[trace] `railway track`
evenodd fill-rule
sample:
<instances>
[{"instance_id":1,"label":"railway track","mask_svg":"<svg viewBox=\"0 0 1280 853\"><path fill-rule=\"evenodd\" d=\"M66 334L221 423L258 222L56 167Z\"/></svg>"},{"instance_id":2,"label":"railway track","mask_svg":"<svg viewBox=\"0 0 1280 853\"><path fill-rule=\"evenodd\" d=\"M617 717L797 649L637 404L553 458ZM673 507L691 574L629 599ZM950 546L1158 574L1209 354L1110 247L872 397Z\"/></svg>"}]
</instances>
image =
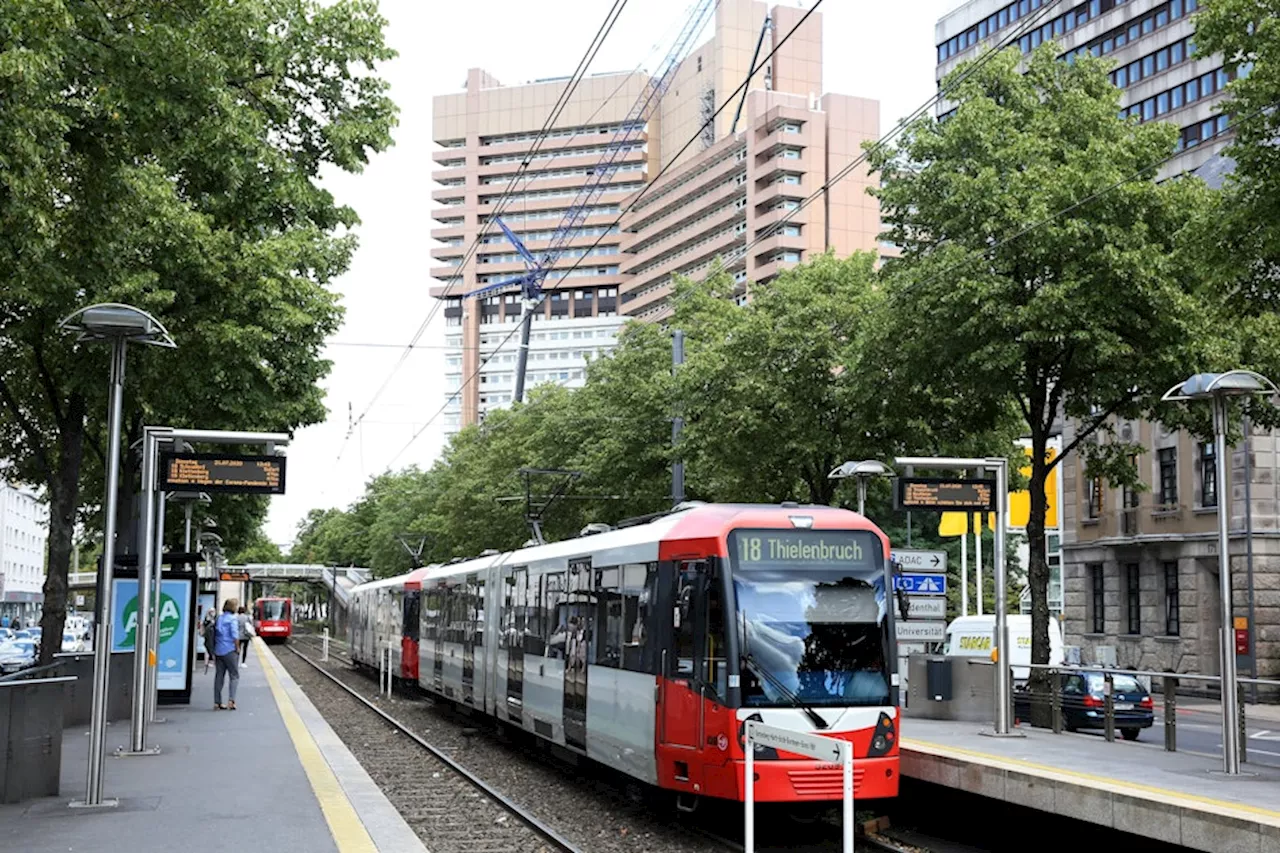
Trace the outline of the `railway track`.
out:
<instances>
[{"instance_id":1,"label":"railway track","mask_svg":"<svg viewBox=\"0 0 1280 853\"><path fill-rule=\"evenodd\" d=\"M324 684L339 687L349 702L357 702L398 735L388 760L379 751L368 755L352 741L368 742L365 730L353 726L345 732L323 707L322 712L381 786L382 782L371 763L407 767L404 738L411 738L420 749L466 779L471 789L510 805L512 822L521 823L521 814L533 818L549 835L539 834L543 847L516 847L505 841L493 848L469 839L482 823L493 822L473 815L457 831L469 841L462 847L444 847L430 825L418 826L390 789L385 792L434 853L537 850L623 851L669 851L673 853L710 853L717 850L741 853L741 806L699 811L699 815L676 815L651 801L645 802L632 790L618 790L612 782L594 778L586 767L566 769L561 756L516 746L502 737L479 735L481 726L487 732L491 721L459 717L456 711L418 695L369 700L377 688L376 679L355 669L344 642L330 638L328 664L319 663L322 642L312 635L295 635L288 647L293 656L323 678ZM756 853L841 853L839 826L821 822L769 828L766 820L757 827ZM883 835L859 835L857 849L909 853L952 853L954 847L906 844ZM511 794L522 789L538 792L516 795L529 806L523 808ZM431 736L432 743L415 733L414 726ZM428 774L435 785L442 771L437 769ZM442 720L462 737L446 733ZM506 773L495 769L495 752ZM564 805L574 797L580 801L572 807ZM557 782L548 782L549 776L561 776ZM301 644L314 658L298 649Z\"/></svg>"},{"instance_id":2,"label":"railway track","mask_svg":"<svg viewBox=\"0 0 1280 853\"><path fill-rule=\"evenodd\" d=\"M363 719L369 723L360 728L362 761L410 825L434 853L586 853L582 849L499 792L293 646L288 646L289 651L339 690L349 708L364 708ZM406 741L418 750L427 760L413 761L406 753ZM332 726L335 714L324 713Z\"/></svg>"}]
</instances>

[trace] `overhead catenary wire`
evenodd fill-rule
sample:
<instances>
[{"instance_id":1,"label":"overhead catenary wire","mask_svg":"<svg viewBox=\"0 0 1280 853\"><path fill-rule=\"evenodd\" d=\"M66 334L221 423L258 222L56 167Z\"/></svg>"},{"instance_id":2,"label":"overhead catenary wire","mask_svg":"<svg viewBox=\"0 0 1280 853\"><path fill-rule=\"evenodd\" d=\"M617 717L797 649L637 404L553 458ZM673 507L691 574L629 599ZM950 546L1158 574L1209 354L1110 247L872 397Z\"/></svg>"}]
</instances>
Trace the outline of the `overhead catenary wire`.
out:
<instances>
[{"instance_id":1,"label":"overhead catenary wire","mask_svg":"<svg viewBox=\"0 0 1280 853\"><path fill-rule=\"evenodd\" d=\"M530 148L494 206L494 211L471 243L458 270L445 285L445 292L431 307L401 355L359 416L353 420L340 447L337 459L341 460L347 443L356 429L379 399L430 325L448 292L461 278L467 262L472 258L489 233L490 224L504 210L512 195L571 98L629 0L615 0L604 20L553 107ZM621 91L622 84L614 91Z\"/></svg>"},{"instance_id":2,"label":"overhead catenary wire","mask_svg":"<svg viewBox=\"0 0 1280 853\"><path fill-rule=\"evenodd\" d=\"M759 63L751 68L743 82L735 89L703 123L651 181L647 183L618 215L607 229L606 233L619 225L621 221L679 160L686 150L701 138L702 132L732 103L736 96L749 86L750 82L791 37L821 6L824 0L817 0ZM518 323L497 345L487 357L482 357L478 365L449 397L445 402L391 459L387 467L392 465L448 407L477 376L489 362L513 337L520 327ZM564 273L565 278L580 266L584 260L603 240L603 233ZM547 291L543 291L534 305L534 311L545 302ZM1051 0L1055 3L1061 0Z\"/></svg>"}]
</instances>

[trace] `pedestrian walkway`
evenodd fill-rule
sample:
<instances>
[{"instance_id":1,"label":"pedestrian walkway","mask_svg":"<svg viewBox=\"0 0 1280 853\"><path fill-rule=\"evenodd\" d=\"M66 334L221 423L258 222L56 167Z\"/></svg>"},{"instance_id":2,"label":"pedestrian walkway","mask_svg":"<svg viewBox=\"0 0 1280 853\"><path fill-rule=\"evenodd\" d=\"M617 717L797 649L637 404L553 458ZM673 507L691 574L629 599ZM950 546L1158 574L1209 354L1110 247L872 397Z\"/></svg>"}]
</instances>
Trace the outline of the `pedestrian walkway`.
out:
<instances>
[{"instance_id":1,"label":"pedestrian walkway","mask_svg":"<svg viewBox=\"0 0 1280 853\"><path fill-rule=\"evenodd\" d=\"M149 742L162 748L157 756L119 758L109 753L105 766L104 794L120 801L115 809L71 810L67 802L84 797L89 737L83 726L64 731L61 796L0 808L0 849L37 853L118 850L145 853L264 850L305 850L309 853L366 853L377 850L412 853L426 849L264 644L257 639L241 676L236 711L213 711L213 671L197 664L191 705L159 709L166 722L150 727ZM128 723L108 727L108 750L128 740Z\"/></svg>"},{"instance_id":2,"label":"pedestrian walkway","mask_svg":"<svg viewBox=\"0 0 1280 853\"><path fill-rule=\"evenodd\" d=\"M905 718L901 745L902 775L1051 813L1068 816L1197 850L1280 853L1280 770L1246 765L1246 774L1237 778L1221 775L1221 762L1205 755L1165 752L1158 741L1146 743L1107 742L1103 738L1080 734L1056 734L1044 729L1018 728L1019 737L984 737L980 723Z\"/></svg>"}]
</instances>

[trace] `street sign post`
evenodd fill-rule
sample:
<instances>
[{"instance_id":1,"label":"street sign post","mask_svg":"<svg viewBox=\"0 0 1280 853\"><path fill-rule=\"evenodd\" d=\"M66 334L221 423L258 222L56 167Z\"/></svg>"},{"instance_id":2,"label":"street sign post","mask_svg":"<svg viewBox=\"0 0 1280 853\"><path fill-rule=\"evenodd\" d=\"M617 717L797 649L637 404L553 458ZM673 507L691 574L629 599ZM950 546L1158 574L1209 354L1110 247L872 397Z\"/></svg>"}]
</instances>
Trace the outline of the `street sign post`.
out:
<instances>
[{"instance_id":1,"label":"street sign post","mask_svg":"<svg viewBox=\"0 0 1280 853\"><path fill-rule=\"evenodd\" d=\"M947 569L947 553L942 551L906 550L894 549L891 554L899 563L904 571L913 572L930 572L945 573Z\"/></svg>"},{"instance_id":2,"label":"street sign post","mask_svg":"<svg viewBox=\"0 0 1280 853\"><path fill-rule=\"evenodd\" d=\"M944 596L947 591L947 576L942 574L924 573L904 573L895 577L895 589L910 594Z\"/></svg>"},{"instance_id":3,"label":"street sign post","mask_svg":"<svg viewBox=\"0 0 1280 853\"><path fill-rule=\"evenodd\" d=\"M895 626L896 637L899 641L920 642L941 642L945 640L946 632L946 623L942 621L896 621Z\"/></svg>"},{"instance_id":4,"label":"street sign post","mask_svg":"<svg viewBox=\"0 0 1280 853\"><path fill-rule=\"evenodd\" d=\"M910 595L908 599L908 616L909 620L926 619L937 619L946 620L946 598L941 596Z\"/></svg>"},{"instance_id":5,"label":"street sign post","mask_svg":"<svg viewBox=\"0 0 1280 853\"><path fill-rule=\"evenodd\" d=\"M754 753L756 745L772 748L777 751L793 753L823 762L840 764L842 768L843 823L843 853L853 853L854 817L852 742L823 736L797 732L766 725L753 719L745 722L745 761L744 776L745 784L744 847L745 853L754 853Z\"/></svg>"}]
</instances>

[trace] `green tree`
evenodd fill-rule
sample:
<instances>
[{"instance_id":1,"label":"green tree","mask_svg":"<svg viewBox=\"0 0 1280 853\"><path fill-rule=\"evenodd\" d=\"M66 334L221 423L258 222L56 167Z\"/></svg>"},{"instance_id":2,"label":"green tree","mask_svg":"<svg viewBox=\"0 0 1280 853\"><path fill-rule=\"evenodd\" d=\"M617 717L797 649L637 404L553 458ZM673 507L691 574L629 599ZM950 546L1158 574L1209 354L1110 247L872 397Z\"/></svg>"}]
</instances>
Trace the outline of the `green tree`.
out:
<instances>
[{"instance_id":1,"label":"green tree","mask_svg":"<svg viewBox=\"0 0 1280 853\"><path fill-rule=\"evenodd\" d=\"M241 565L257 563L283 563L283 555L278 545L270 541L259 528L238 550L232 551L230 563L234 565Z\"/></svg>"},{"instance_id":2,"label":"green tree","mask_svg":"<svg viewBox=\"0 0 1280 853\"><path fill-rule=\"evenodd\" d=\"M891 357L900 368L894 399L906 406L923 396L938 395L965 402L977 427L989 427L992 414L1016 406L1032 444L1029 580L1033 623L1032 660L1045 664L1049 655L1044 483L1051 467L1076 450L1092 450L1091 468L1132 482L1131 448L1117 442L1098 445L1091 440L1115 417L1137 417L1153 411L1162 393L1194 365L1211 363L1209 323L1197 282L1183 256L1188 226L1206 203L1206 189L1195 179L1156 184L1153 166L1172 152L1176 129L1164 123L1139 124L1119 119L1119 93L1106 78L1107 63L1086 56L1071 65L1057 60L1054 44L1032 52L1025 75L1019 72L1020 52L1008 50L958 84L958 111L945 122L920 121L907 128L895 150L872 150L871 160L884 179L878 195L888 237L903 247L901 260L887 264L885 280ZM1052 463L1045 457L1051 430L1063 411L1078 424L1074 438Z\"/></svg>"},{"instance_id":3,"label":"green tree","mask_svg":"<svg viewBox=\"0 0 1280 853\"><path fill-rule=\"evenodd\" d=\"M395 111L373 66L393 55L383 41L384 22L372 0L139 0L127 3L72 0L19 0L6 4L0 27L0 286L0 456L13 461L17 478L44 486L52 508L43 630L56 637L63 626L67 572L77 511L99 501L106 453L104 428L106 359L101 348L75 346L55 325L74 309L97 302L122 301L152 312L173 330L181 349L175 354L131 351L126 422L289 430L324 416L318 380L329 370L318 351L341 314L329 284L350 262L356 216L318 185L324 165L358 172L372 152L389 146Z\"/></svg>"}]
</instances>

